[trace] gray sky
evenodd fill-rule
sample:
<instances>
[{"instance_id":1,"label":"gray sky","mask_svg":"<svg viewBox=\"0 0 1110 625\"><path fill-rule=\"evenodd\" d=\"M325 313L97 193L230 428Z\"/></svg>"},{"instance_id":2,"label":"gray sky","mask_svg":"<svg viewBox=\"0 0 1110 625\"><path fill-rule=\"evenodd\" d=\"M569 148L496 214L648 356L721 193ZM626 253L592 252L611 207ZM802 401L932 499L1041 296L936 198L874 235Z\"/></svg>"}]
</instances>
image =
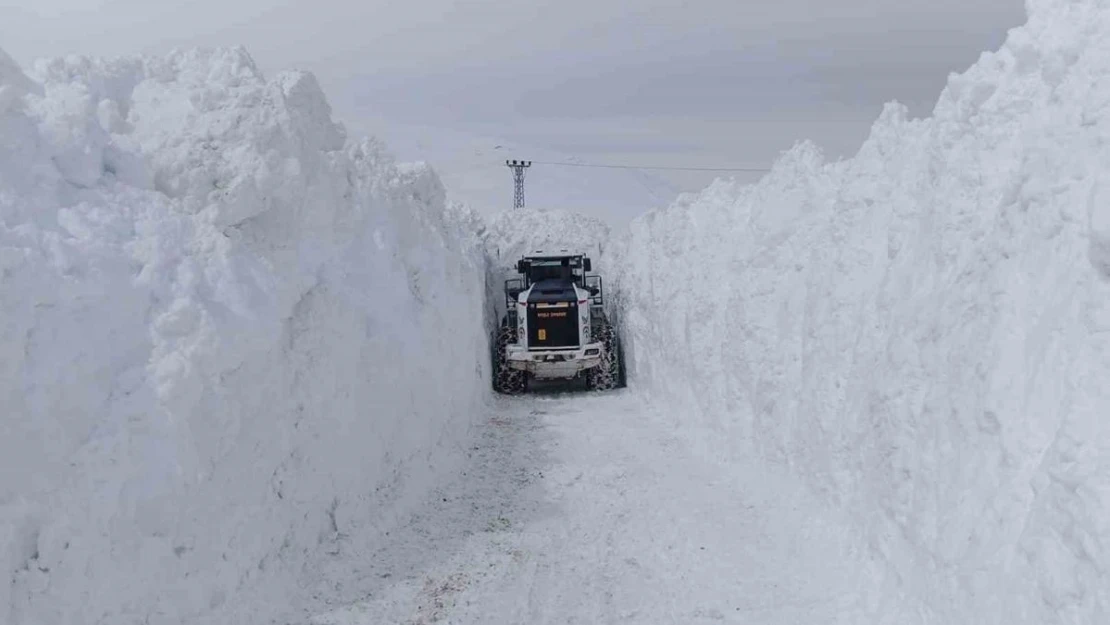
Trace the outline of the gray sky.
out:
<instances>
[{"instance_id":1,"label":"gray sky","mask_svg":"<svg viewBox=\"0 0 1110 625\"><path fill-rule=\"evenodd\" d=\"M389 124L448 128L590 159L617 158L631 162L682 165L764 164L799 138L815 138L832 157L853 153L884 102L896 99L908 104L915 115L927 115L949 72L967 68L983 50L998 47L1008 29L1024 21L1023 0L707 0L682 2L657 0L417 1L347 0L0 0L0 46L20 62L68 53L115 55L199 45L245 45L265 71L294 67L316 72L340 118L356 130L379 131ZM401 152L412 151L403 134L394 131L392 139Z\"/></svg>"}]
</instances>

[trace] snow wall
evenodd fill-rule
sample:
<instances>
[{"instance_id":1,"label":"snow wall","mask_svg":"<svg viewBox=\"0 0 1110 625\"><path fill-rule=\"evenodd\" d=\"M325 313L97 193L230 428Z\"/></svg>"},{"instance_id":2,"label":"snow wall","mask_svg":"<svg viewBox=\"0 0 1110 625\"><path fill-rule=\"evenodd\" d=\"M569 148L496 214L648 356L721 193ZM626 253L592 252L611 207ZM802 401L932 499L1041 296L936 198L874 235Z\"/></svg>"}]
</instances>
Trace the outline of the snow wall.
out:
<instances>
[{"instance_id":1,"label":"snow wall","mask_svg":"<svg viewBox=\"0 0 1110 625\"><path fill-rule=\"evenodd\" d=\"M383 533L435 474L453 467L471 420L488 398L488 360L483 315L484 253L468 216L445 207L443 187L427 167L394 164L375 141L348 142L311 74L292 72L265 79L243 50L236 49L110 61L75 58L41 62L25 73L0 52L0 620L9 625L65 623L269 623L319 590L304 583L319 560L341 552L352 560L346 537Z\"/></svg>"},{"instance_id":2,"label":"snow wall","mask_svg":"<svg viewBox=\"0 0 1110 625\"><path fill-rule=\"evenodd\" d=\"M867 608L878 623L1089 624L1110 622L1110 3L1097 0L1030 0L1028 23L962 75L952 75L930 119L910 120L901 106L888 105L857 157L827 164L813 145L797 145L754 187L723 182L636 221L622 247L620 286L632 384L678 406L673 412L704 433L706 449L725 457L751 453L800 474L823 500L850 513L862 548L872 563Z\"/></svg>"}]
</instances>

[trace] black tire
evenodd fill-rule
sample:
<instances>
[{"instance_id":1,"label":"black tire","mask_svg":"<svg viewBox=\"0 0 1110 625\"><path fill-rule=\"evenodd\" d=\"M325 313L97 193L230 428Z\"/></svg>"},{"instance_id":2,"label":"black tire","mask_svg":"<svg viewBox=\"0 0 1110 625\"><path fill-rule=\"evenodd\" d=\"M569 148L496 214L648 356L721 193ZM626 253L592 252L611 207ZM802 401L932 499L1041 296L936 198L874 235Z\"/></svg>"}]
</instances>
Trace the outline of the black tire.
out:
<instances>
[{"instance_id":1,"label":"black tire","mask_svg":"<svg viewBox=\"0 0 1110 625\"><path fill-rule=\"evenodd\" d=\"M616 331L608 319L603 317L594 327L594 336L602 342L601 362L599 366L586 370L586 381L588 389L599 391L611 390L619 387L623 380L623 370L621 360L621 352Z\"/></svg>"},{"instance_id":2,"label":"black tire","mask_svg":"<svg viewBox=\"0 0 1110 625\"><path fill-rule=\"evenodd\" d=\"M510 324L507 318L502 321L495 338L495 353L493 357L493 386L495 391L502 394L524 394L527 390L527 379L526 372L509 368L506 352L506 347L517 342L517 330L515 326Z\"/></svg>"}]
</instances>

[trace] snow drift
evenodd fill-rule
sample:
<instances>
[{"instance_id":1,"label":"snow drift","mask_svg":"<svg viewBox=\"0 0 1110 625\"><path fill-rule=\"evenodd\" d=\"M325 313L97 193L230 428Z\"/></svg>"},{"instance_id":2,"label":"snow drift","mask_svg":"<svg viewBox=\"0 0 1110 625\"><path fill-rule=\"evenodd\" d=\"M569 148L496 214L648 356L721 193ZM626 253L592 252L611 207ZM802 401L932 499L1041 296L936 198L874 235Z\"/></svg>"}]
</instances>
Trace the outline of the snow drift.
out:
<instances>
[{"instance_id":1,"label":"snow drift","mask_svg":"<svg viewBox=\"0 0 1110 625\"><path fill-rule=\"evenodd\" d=\"M296 71L265 79L243 50L236 49L106 61L72 58L41 62L26 75L0 52L0 491L0 621L11 625L90 622L270 622L277 610L308 601L304 577L317 560L347 549L346 537L381 531L437 470L448 468L487 388L488 364L482 323L484 260L480 242L444 204L444 189L427 167L394 164L375 141L348 142L312 76Z\"/></svg>"},{"instance_id":2,"label":"snow drift","mask_svg":"<svg viewBox=\"0 0 1110 625\"><path fill-rule=\"evenodd\" d=\"M848 510L874 564L870 611L883 623L1110 623L1110 247L1110 4L1097 0L1030 0L1028 24L1012 31L1003 47L948 83L930 119L910 120L901 106L888 105L856 158L827 164L812 145L797 145L761 183L747 187L724 181L635 222L623 248L621 291L633 384L693 408L719 454L751 453L793 469L826 501Z\"/></svg>"}]
</instances>

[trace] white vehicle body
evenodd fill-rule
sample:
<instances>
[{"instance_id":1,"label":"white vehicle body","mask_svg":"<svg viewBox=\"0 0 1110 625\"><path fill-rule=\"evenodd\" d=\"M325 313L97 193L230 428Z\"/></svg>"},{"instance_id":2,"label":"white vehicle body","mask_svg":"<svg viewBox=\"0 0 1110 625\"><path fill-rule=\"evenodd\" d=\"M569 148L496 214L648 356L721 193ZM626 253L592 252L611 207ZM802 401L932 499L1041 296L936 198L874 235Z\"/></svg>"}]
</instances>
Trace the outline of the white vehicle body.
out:
<instances>
[{"instance_id":1,"label":"white vehicle body","mask_svg":"<svg viewBox=\"0 0 1110 625\"><path fill-rule=\"evenodd\" d=\"M512 369L525 371L540 379L573 378L583 371L601 365L602 342L590 342L591 324L590 293L573 284L576 306L570 306L568 302L529 301L537 285L533 285L520 293L517 299L517 343L506 346L508 363ZM555 347L529 345L529 310L531 306L537 315L577 312L577 336L576 345L563 345Z\"/></svg>"}]
</instances>

